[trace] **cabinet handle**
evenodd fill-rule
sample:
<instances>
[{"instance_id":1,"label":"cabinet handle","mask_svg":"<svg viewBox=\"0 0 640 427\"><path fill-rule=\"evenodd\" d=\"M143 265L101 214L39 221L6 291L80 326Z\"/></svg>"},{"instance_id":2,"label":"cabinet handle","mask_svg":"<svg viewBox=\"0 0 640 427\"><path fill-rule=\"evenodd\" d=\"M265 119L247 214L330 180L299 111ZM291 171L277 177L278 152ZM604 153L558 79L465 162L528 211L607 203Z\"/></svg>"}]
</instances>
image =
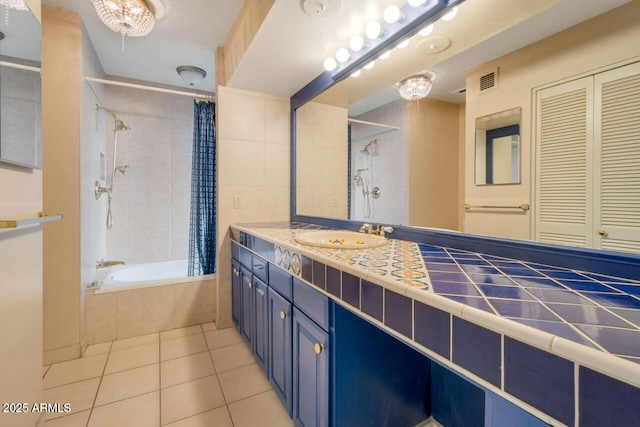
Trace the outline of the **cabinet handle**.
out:
<instances>
[{"instance_id":1,"label":"cabinet handle","mask_svg":"<svg viewBox=\"0 0 640 427\"><path fill-rule=\"evenodd\" d=\"M599 230L598 233L601 236L606 236L606 232L603 230Z\"/></svg>"},{"instance_id":2,"label":"cabinet handle","mask_svg":"<svg viewBox=\"0 0 640 427\"><path fill-rule=\"evenodd\" d=\"M280 313L280 317L283 321L286 318L287 314L285 311L281 311Z\"/></svg>"},{"instance_id":3,"label":"cabinet handle","mask_svg":"<svg viewBox=\"0 0 640 427\"><path fill-rule=\"evenodd\" d=\"M314 346L315 353L319 355L320 354L324 351L324 345L319 343L316 343Z\"/></svg>"},{"instance_id":4,"label":"cabinet handle","mask_svg":"<svg viewBox=\"0 0 640 427\"><path fill-rule=\"evenodd\" d=\"M248 288L252 288L253 286L252 282L248 282Z\"/></svg>"}]
</instances>

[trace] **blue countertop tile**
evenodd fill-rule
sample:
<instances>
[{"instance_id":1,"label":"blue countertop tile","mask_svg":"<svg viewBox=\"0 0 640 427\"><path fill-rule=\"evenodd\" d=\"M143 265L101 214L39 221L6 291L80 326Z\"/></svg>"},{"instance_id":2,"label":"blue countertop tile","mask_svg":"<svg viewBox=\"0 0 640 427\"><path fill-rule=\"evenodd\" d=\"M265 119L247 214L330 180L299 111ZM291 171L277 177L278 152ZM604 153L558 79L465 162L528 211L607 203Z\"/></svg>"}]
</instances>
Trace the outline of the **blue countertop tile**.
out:
<instances>
[{"instance_id":1,"label":"blue countertop tile","mask_svg":"<svg viewBox=\"0 0 640 427\"><path fill-rule=\"evenodd\" d=\"M609 276L602 275L594 273L584 272L586 273L582 273L583 275L596 280L604 282L630 283L634 283L638 284L638 282L636 281L625 279Z\"/></svg>"},{"instance_id":2,"label":"blue countertop tile","mask_svg":"<svg viewBox=\"0 0 640 427\"><path fill-rule=\"evenodd\" d=\"M479 259L463 259L457 258L456 261L461 265L475 265L486 266L490 266L490 264L486 261Z\"/></svg>"},{"instance_id":3,"label":"blue countertop tile","mask_svg":"<svg viewBox=\"0 0 640 427\"><path fill-rule=\"evenodd\" d=\"M566 287L559 283L553 280L545 278L529 278L519 277L512 280L523 287L528 288L539 288L562 289L566 289Z\"/></svg>"},{"instance_id":4,"label":"blue countertop tile","mask_svg":"<svg viewBox=\"0 0 640 427\"><path fill-rule=\"evenodd\" d=\"M625 292L634 296L640 297L640 286L632 285L625 285L614 283L612 283L608 286L610 286L616 289L616 290Z\"/></svg>"},{"instance_id":5,"label":"blue countertop tile","mask_svg":"<svg viewBox=\"0 0 640 427\"><path fill-rule=\"evenodd\" d=\"M473 273L469 273L469 276L474 283L479 284L489 284L509 286L514 286L514 282L507 277L503 275L489 275Z\"/></svg>"},{"instance_id":6,"label":"blue countertop tile","mask_svg":"<svg viewBox=\"0 0 640 427\"><path fill-rule=\"evenodd\" d=\"M595 305L593 302L579 295L578 293L567 290L547 289L530 288L529 290L532 294L543 302L552 302L572 304L591 305Z\"/></svg>"},{"instance_id":7,"label":"blue countertop tile","mask_svg":"<svg viewBox=\"0 0 640 427\"><path fill-rule=\"evenodd\" d=\"M503 268L524 268L524 265L518 261L512 260L511 261L502 259L503 260L497 261L491 261L492 265L502 269Z\"/></svg>"},{"instance_id":8,"label":"blue countertop tile","mask_svg":"<svg viewBox=\"0 0 640 427\"><path fill-rule=\"evenodd\" d=\"M602 308L594 306L586 306L551 303L547 303L548 307L566 321L570 323L577 324L602 325L618 327L624 328L629 326L628 323Z\"/></svg>"},{"instance_id":9,"label":"blue countertop tile","mask_svg":"<svg viewBox=\"0 0 640 427\"><path fill-rule=\"evenodd\" d=\"M507 317L514 317L527 319L531 319L555 321L561 321L561 319L540 303L535 301L526 301L504 300L489 298L490 303L500 315Z\"/></svg>"},{"instance_id":10,"label":"blue countertop tile","mask_svg":"<svg viewBox=\"0 0 640 427\"><path fill-rule=\"evenodd\" d=\"M528 319L513 318L513 320L523 324L528 325L540 330L545 331L557 336L565 338L569 340L577 342L590 347L595 348L596 346L579 332L577 331L571 326L565 323L552 321L547 321Z\"/></svg>"},{"instance_id":11,"label":"blue countertop tile","mask_svg":"<svg viewBox=\"0 0 640 427\"><path fill-rule=\"evenodd\" d=\"M484 285L478 285L482 291L487 297L500 298L504 298L520 300L534 300L535 298L528 293L523 289L519 287L502 286L488 285L482 284Z\"/></svg>"},{"instance_id":12,"label":"blue countertop tile","mask_svg":"<svg viewBox=\"0 0 640 427\"><path fill-rule=\"evenodd\" d=\"M542 277L542 274L541 274L535 270L527 268L514 268L500 267L501 271L506 274L510 276L514 276L537 277Z\"/></svg>"},{"instance_id":13,"label":"blue countertop tile","mask_svg":"<svg viewBox=\"0 0 640 427\"><path fill-rule=\"evenodd\" d=\"M640 328L640 310L621 309L611 308L610 310L614 313L628 321L634 324Z\"/></svg>"},{"instance_id":14,"label":"blue countertop tile","mask_svg":"<svg viewBox=\"0 0 640 427\"><path fill-rule=\"evenodd\" d=\"M594 292L584 292L581 294L592 300L606 307L624 308L631 309L640 309L640 299L638 299L628 295L622 294L596 293Z\"/></svg>"},{"instance_id":15,"label":"blue countertop tile","mask_svg":"<svg viewBox=\"0 0 640 427\"><path fill-rule=\"evenodd\" d=\"M480 265L468 264L464 264L460 266L462 267L461 268L468 273L492 274L496 275L497 274L502 274L496 268L488 266Z\"/></svg>"},{"instance_id":16,"label":"blue countertop tile","mask_svg":"<svg viewBox=\"0 0 640 427\"><path fill-rule=\"evenodd\" d=\"M453 272L460 273L461 271L457 264L449 263L441 263L429 262L425 262L425 265L429 272L433 271L434 272Z\"/></svg>"},{"instance_id":17,"label":"blue countertop tile","mask_svg":"<svg viewBox=\"0 0 640 427\"><path fill-rule=\"evenodd\" d=\"M640 330L610 328L599 326L578 325L577 327L590 337L609 351L616 354L640 357Z\"/></svg>"},{"instance_id":18,"label":"blue countertop tile","mask_svg":"<svg viewBox=\"0 0 640 427\"><path fill-rule=\"evenodd\" d=\"M577 280L559 280L559 282L572 289L582 291L605 292L615 293L620 291L613 288L595 281Z\"/></svg>"},{"instance_id":19,"label":"blue countertop tile","mask_svg":"<svg viewBox=\"0 0 640 427\"><path fill-rule=\"evenodd\" d=\"M486 311L490 313L495 314L495 312L489 305L484 298L480 297L466 296L444 295L448 298L461 303Z\"/></svg>"},{"instance_id":20,"label":"blue countertop tile","mask_svg":"<svg viewBox=\"0 0 640 427\"><path fill-rule=\"evenodd\" d=\"M556 279L582 280L586 280L586 276L570 271L564 270L539 270L547 276Z\"/></svg>"},{"instance_id":21,"label":"blue countertop tile","mask_svg":"<svg viewBox=\"0 0 640 427\"><path fill-rule=\"evenodd\" d=\"M469 282L465 283L451 282L432 282L432 286L435 292L439 294L456 295L460 295L481 296L477 289L474 285Z\"/></svg>"},{"instance_id":22,"label":"blue countertop tile","mask_svg":"<svg viewBox=\"0 0 640 427\"><path fill-rule=\"evenodd\" d=\"M432 282L440 282L444 281L449 282L469 282L469 281L466 275L462 273L438 272L429 272L429 276Z\"/></svg>"}]
</instances>

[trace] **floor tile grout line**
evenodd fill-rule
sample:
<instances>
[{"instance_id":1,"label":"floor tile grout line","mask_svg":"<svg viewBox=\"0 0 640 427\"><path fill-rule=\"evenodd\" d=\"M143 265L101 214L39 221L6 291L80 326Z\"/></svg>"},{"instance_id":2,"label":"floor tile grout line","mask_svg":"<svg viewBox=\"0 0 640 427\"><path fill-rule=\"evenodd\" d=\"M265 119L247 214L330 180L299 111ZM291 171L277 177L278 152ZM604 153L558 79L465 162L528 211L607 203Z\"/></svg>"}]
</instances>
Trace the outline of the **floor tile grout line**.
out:
<instances>
[{"instance_id":1,"label":"floor tile grout line","mask_svg":"<svg viewBox=\"0 0 640 427\"><path fill-rule=\"evenodd\" d=\"M112 341L110 346L109 347L109 351L106 359L104 365L103 369L102 374L98 383L98 388L97 386L95 394L90 410L89 417L87 418L87 422L86 427L88 427L91 420L97 399L98 394L100 390L104 376L109 359L111 355L111 350L113 346L113 341Z\"/></svg>"}]
</instances>

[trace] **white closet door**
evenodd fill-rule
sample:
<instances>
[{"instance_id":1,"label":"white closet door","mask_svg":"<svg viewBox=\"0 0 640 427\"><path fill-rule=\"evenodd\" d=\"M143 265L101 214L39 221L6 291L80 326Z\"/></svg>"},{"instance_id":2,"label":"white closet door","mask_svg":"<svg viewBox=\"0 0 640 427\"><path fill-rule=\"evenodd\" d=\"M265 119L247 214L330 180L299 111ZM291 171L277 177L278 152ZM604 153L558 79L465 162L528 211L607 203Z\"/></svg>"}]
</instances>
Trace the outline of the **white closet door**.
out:
<instances>
[{"instance_id":1,"label":"white closet door","mask_svg":"<svg viewBox=\"0 0 640 427\"><path fill-rule=\"evenodd\" d=\"M590 171L593 160L593 76L545 89L537 92L536 147L536 176L535 239L542 242L583 247L592 247L593 211L593 177Z\"/></svg>"},{"instance_id":2,"label":"white closet door","mask_svg":"<svg viewBox=\"0 0 640 427\"><path fill-rule=\"evenodd\" d=\"M640 253L640 62L599 74L595 76L595 130L594 153L596 162L594 166L595 192L595 213L594 246L609 250Z\"/></svg>"}]
</instances>

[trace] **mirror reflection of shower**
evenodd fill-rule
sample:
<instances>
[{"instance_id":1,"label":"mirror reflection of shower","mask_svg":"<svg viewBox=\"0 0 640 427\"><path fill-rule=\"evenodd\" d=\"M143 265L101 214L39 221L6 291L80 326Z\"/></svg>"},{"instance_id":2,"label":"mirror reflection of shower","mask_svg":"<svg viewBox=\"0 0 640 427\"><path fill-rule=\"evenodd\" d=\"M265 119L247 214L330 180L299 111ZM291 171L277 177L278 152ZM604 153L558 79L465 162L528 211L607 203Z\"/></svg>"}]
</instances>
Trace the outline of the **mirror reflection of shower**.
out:
<instances>
[{"instance_id":1,"label":"mirror reflection of shower","mask_svg":"<svg viewBox=\"0 0 640 427\"><path fill-rule=\"evenodd\" d=\"M106 223L107 229L111 229L113 225L113 221L111 209L111 204L116 174L118 172L123 175L126 175L129 167L128 165L116 165L118 138L118 133L124 131L130 130L114 112L108 108L96 104L96 110L105 112L113 117L114 121L114 127L113 131L114 139L112 166L112 171L108 187L104 187L100 186L100 182L96 180L95 191L95 196L97 200L103 194L107 194L108 199L107 218Z\"/></svg>"},{"instance_id":2,"label":"mirror reflection of shower","mask_svg":"<svg viewBox=\"0 0 640 427\"><path fill-rule=\"evenodd\" d=\"M363 197L364 201L363 206L363 216L366 218L372 218L374 207L372 199L373 198L372 189L372 167L371 156L378 144L378 139L371 140L360 152L363 154L363 169L358 169L357 176L361 184ZM356 185L358 184L358 180L356 180Z\"/></svg>"}]
</instances>

